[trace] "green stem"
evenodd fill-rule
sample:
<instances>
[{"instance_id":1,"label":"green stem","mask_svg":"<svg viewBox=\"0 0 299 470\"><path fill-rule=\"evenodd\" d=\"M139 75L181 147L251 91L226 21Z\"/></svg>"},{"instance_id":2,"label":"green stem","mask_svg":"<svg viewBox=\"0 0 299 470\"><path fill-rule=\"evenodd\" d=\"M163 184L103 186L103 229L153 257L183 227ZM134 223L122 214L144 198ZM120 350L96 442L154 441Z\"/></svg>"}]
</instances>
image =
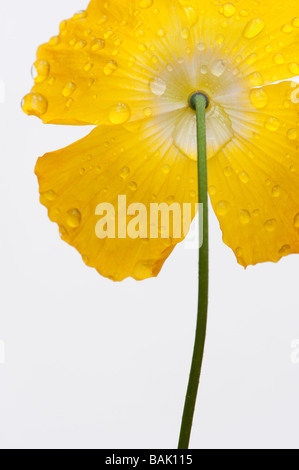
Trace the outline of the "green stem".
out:
<instances>
[{"instance_id":1,"label":"green stem","mask_svg":"<svg viewBox=\"0 0 299 470\"><path fill-rule=\"evenodd\" d=\"M178 449L188 449L189 445L192 426L198 391L203 360L206 335L208 304L209 274L209 253L208 210L208 194L207 171L206 140L206 116L207 99L203 94L199 93L193 96L193 103L196 110L197 120L198 163L198 202L203 205L203 220L199 222L201 227L203 222L203 242L202 246L199 250L199 282L198 305L198 312L195 343L191 369L182 422L181 430Z\"/></svg>"}]
</instances>

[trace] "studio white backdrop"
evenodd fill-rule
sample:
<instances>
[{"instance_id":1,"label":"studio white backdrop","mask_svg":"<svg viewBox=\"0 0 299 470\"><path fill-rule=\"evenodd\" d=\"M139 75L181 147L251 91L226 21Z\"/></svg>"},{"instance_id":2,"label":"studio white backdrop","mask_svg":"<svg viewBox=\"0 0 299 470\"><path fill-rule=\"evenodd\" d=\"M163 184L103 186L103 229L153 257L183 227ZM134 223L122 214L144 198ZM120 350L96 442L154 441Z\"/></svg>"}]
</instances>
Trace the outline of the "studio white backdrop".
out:
<instances>
[{"instance_id":1,"label":"studio white backdrop","mask_svg":"<svg viewBox=\"0 0 299 470\"><path fill-rule=\"evenodd\" d=\"M2 0L0 6L0 153L0 235L1 251L0 276L0 448L57 448L156 449L176 447L194 339L197 297L197 252L181 244L166 263L159 278L138 283L132 280L117 284L105 279L84 265L79 254L59 239L57 227L49 221L45 209L40 205L34 167L38 156L69 144L88 134L90 129L86 127L45 126L38 119L25 117L20 108L21 99L32 87L30 70L38 46L57 33L59 22L86 8L88 0L14 1ZM191 443L192 448L219 449L274 448L298 448L299 394L299 333L298 256L291 256L276 264L266 264L244 269L238 265L232 252L223 243L217 219L210 211L211 252L211 284L208 335L202 380Z\"/></svg>"}]
</instances>

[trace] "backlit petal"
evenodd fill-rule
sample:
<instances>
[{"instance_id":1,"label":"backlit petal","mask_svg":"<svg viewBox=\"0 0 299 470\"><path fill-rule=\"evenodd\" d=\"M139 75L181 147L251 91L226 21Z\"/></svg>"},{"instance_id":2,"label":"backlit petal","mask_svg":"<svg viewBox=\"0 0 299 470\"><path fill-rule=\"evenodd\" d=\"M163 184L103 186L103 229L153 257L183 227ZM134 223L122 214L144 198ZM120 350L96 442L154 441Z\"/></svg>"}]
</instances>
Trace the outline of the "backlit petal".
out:
<instances>
[{"instance_id":1,"label":"backlit petal","mask_svg":"<svg viewBox=\"0 0 299 470\"><path fill-rule=\"evenodd\" d=\"M118 195L127 196L127 206L136 203L144 204L149 213L150 204L165 203L169 206L177 202L182 209L184 203L191 203L192 219L195 214L197 197L196 163L182 154L172 144L172 139L168 132L150 119L141 125L129 124L125 128L121 126L96 128L89 136L65 149L45 155L38 161L36 169L40 185L41 201L48 209L50 219L59 225L62 238L80 252L86 264L97 269L103 275L117 281L130 276L138 280L158 275L164 262L178 242L182 240L189 229L191 221L179 219L185 229L180 237L175 236L173 224L170 223L169 234L161 219L158 225L158 238L145 237L133 239L128 236L124 238L118 238L118 228L115 238L99 239L96 233L96 225L100 218L95 212L99 204L108 203L113 205L118 220ZM146 235L150 235L150 224L155 221L148 219L148 231ZM181 211L182 219L185 213Z\"/></svg>"},{"instance_id":2,"label":"backlit petal","mask_svg":"<svg viewBox=\"0 0 299 470\"><path fill-rule=\"evenodd\" d=\"M296 89L289 81L266 87L262 91L267 95L267 101L263 109L254 109L248 98L240 96L240 101L248 111L240 123L240 131L224 149L208 161L208 170L211 199L222 229L224 242L233 249L240 263L245 266L268 261L277 262L282 256L299 252L299 128L299 109Z\"/></svg>"}]
</instances>

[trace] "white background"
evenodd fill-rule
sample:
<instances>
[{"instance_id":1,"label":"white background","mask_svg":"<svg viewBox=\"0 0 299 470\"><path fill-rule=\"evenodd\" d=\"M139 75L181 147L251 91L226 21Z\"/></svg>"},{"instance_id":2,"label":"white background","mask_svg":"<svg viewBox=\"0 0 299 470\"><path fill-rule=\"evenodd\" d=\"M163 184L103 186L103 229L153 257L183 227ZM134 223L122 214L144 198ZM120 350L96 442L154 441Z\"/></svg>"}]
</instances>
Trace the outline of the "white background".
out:
<instances>
[{"instance_id":1,"label":"white background","mask_svg":"<svg viewBox=\"0 0 299 470\"><path fill-rule=\"evenodd\" d=\"M0 79L6 84L6 100L0 106L0 193L1 252L0 275L0 341L5 342L6 364L0 364L0 448L176 448L193 344L197 295L197 253L181 245L174 252L157 279L138 283L132 280L117 284L100 277L94 270L85 267L78 253L59 239L57 227L49 221L45 209L40 205L34 167L38 156L67 145L88 134L89 128L79 127L45 126L37 118L28 118L20 110L20 100L32 87L30 72L37 46L57 34L59 22L87 6L87 0L53 0L47 3L36 0L0 1ZM237 264L233 253L223 244L217 219L211 211L211 285L208 336L202 380L191 444L191 448L298 448L299 394L299 365L291 361L292 342L299 338L298 256L290 256L276 265L269 263L245 270Z\"/></svg>"}]
</instances>

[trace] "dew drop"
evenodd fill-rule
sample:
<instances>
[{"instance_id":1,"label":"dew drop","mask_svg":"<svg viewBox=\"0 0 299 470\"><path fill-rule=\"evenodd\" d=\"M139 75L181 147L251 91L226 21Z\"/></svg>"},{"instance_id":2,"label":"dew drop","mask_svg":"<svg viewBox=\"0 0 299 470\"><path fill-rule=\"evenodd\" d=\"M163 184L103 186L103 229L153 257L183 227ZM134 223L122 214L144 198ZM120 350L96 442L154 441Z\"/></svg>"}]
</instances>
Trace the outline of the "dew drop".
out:
<instances>
[{"instance_id":1,"label":"dew drop","mask_svg":"<svg viewBox=\"0 0 299 470\"><path fill-rule=\"evenodd\" d=\"M134 192L137 190L138 186L134 181L133 181L129 183L129 189Z\"/></svg>"},{"instance_id":2,"label":"dew drop","mask_svg":"<svg viewBox=\"0 0 299 470\"><path fill-rule=\"evenodd\" d=\"M246 225L250 223L251 219L251 215L249 211L245 210L241 210L239 217L240 221L243 225Z\"/></svg>"},{"instance_id":3,"label":"dew drop","mask_svg":"<svg viewBox=\"0 0 299 470\"><path fill-rule=\"evenodd\" d=\"M251 74L250 74L248 78L249 78L250 83L254 86L261 86L264 82L263 76L260 73L256 72Z\"/></svg>"},{"instance_id":4,"label":"dew drop","mask_svg":"<svg viewBox=\"0 0 299 470\"><path fill-rule=\"evenodd\" d=\"M293 32L293 27L291 25L287 24L285 25L283 25L281 29L281 31L287 34L289 34Z\"/></svg>"},{"instance_id":5,"label":"dew drop","mask_svg":"<svg viewBox=\"0 0 299 470\"><path fill-rule=\"evenodd\" d=\"M299 18L297 17L293 19L292 24L295 28L299 28Z\"/></svg>"},{"instance_id":6,"label":"dew drop","mask_svg":"<svg viewBox=\"0 0 299 470\"><path fill-rule=\"evenodd\" d=\"M84 66L84 71L88 73L89 72L91 71L93 67L93 63L89 62Z\"/></svg>"},{"instance_id":7,"label":"dew drop","mask_svg":"<svg viewBox=\"0 0 299 470\"><path fill-rule=\"evenodd\" d=\"M281 65L285 63L285 60L282 54L276 54L273 56L273 60L276 65Z\"/></svg>"},{"instance_id":8,"label":"dew drop","mask_svg":"<svg viewBox=\"0 0 299 470\"><path fill-rule=\"evenodd\" d=\"M69 227L73 228L77 228L80 226L81 222L81 212L77 209L76 208L68 211L67 214L66 222Z\"/></svg>"},{"instance_id":9,"label":"dew drop","mask_svg":"<svg viewBox=\"0 0 299 470\"><path fill-rule=\"evenodd\" d=\"M186 40L189 39L190 33L190 32L188 28L184 28L181 32L181 37Z\"/></svg>"},{"instance_id":10,"label":"dew drop","mask_svg":"<svg viewBox=\"0 0 299 470\"><path fill-rule=\"evenodd\" d=\"M85 10L81 10L79 11L73 16L73 20L78 21L78 20L85 19L87 16L87 11Z\"/></svg>"},{"instance_id":11,"label":"dew drop","mask_svg":"<svg viewBox=\"0 0 299 470\"><path fill-rule=\"evenodd\" d=\"M167 86L164 80L160 78L157 77L149 81L149 87L152 93L157 96L163 96L167 88Z\"/></svg>"},{"instance_id":12,"label":"dew drop","mask_svg":"<svg viewBox=\"0 0 299 470\"><path fill-rule=\"evenodd\" d=\"M163 165L162 168L162 172L167 175L168 174L169 174L171 169L169 165Z\"/></svg>"},{"instance_id":13,"label":"dew drop","mask_svg":"<svg viewBox=\"0 0 299 470\"><path fill-rule=\"evenodd\" d=\"M294 225L296 229L299 229L299 213L297 214L296 215L294 219Z\"/></svg>"},{"instance_id":14,"label":"dew drop","mask_svg":"<svg viewBox=\"0 0 299 470\"><path fill-rule=\"evenodd\" d=\"M44 60L37 60L32 67L31 73L32 77L35 81L35 83L41 83L45 81L48 78L50 70L50 66L48 62Z\"/></svg>"},{"instance_id":15,"label":"dew drop","mask_svg":"<svg viewBox=\"0 0 299 470\"><path fill-rule=\"evenodd\" d=\"M222 216L226 216L229 210L230 206L230 204L226 201L220 201L216 206L216 211L217 215Z\"/></svg>"},{"instance_id":16,"label":"dew drop","mask_svg":"<svg viewBox=\"0 0 299 470\"><path fill-rule=\"evenodd\" d=\"M189 20L189 22L191 26L195 26L198 21L198 12L193 7L189 6L188 6L184 8L185 11Z\"/></svg>"},{"instance_id":17,"label":"dew drop","mask_svg":"<svg viewBox=\"0 0 299 470\"><path fill-rule=\"evenodd\" d=\"M299 65L296 63L290 63L288 67L291 73L295 75L299 75Z\"/></svg>"},{"instance_id":18,"label":"dew drop","mask_svg":"<svg viewBox=\"0 0 299 470\"><path fill-rule=\"evenodd\" d=\"M274 232L276 230L277 226L277 220L275 219L271 219L267 221L266 221L264 225L266 230L269 232Z\"/></svg>"},{"instance_id":19,"label":"dew drop","mask_svg":"<svg viewBox=\"0 0 299 470\"><path fill-rule=\"evenodd\" d=\"M74 101L72 98L68 98L70 99L67 99L66 104L65 104L67 109L69 109L72 105Z\"/></svg>"},{"instance_id":20,"label":"dew drop","mask_svg":"<svg viewBox=\"0 0 299 470\"><path fill-rule=\"evenodd\" d=\"M259 18L257 18L250 21L245 28L244 33L244 37L247 39L251 39L255 37L262 32L265 26L265 24L263 20Z\"/></svg>"},{"instance_id":21,"label":"dew drop","mask_svg":"<svg viewBox=\"0 0 299 470\"><path fill-rule=\"evenodd\" d=\"M236 6L231 3L225 3L220 9L220 13L226 17L229 18L233 16L236 12Z\"/></svg>"},{"instance_id":22,"label":"dew drop","mask_svg":"<svg viewBox=\"0 0 299 470\"><path fill-rule=\"evenodd\" d=\"M283 245L279 251L279 254L284 255L288 254L291 249L290 245Z\"/></svg>"},{"instance_id":23,"label":"dew drop","mask_svg":"<svg viewBox=\"0 0 299 470\"><path fill-rule=\"evenodd\" d=\"M216 39L217 45L222 45L224 43L224 39L225 39L223 35L219 34L221 35L218 35Z\"/></svg>"},{"instance_id":24,"label":"dew drop","mask_svg":"<svg viewBox=\"0 0 299 470\"><path fill-rule=\"evenodd\" d=\"M247 184L249 181L249 177L247 173L245 172L241 172L240 174L239 172L239 176L238 174L240 180L242 183Z\"/></svg>"},{"instance_id":25,"label":"dew drop","mask_svg":"<svg viewBox=\"0 0 299 470\"><path fill-rule=\"evenodd\" d=\"M123 167L120 171L120 176L122 179L126 179L129 175L130 174L130 170L129 167Z\"/></svg>"},{"instance_id":26,"label":"dew drop","mask_svg":"<svg viewBox=\"0 0 299 470\"><path fill-rule=\"evenodd\" d=\"M139 3L139 7L143 9L145 9L150 8L153 4L153 0L140 0Z\"/></svg>"},{"instance_id":27,"label":"dew drop","mask_svg":"<svg viewBox=\"0 0 299 470\"><path fill-rule=\"evenodd\" d=\"M258 57L256 53L253 53L249 55L246 59L246 64L249 65L253 65L258 59Z\"/></svg>"},{"instance_id":28,"label":"dew drop","mask_svg":"<svg viewBox=\"0 0 299 470\"><path fill-rule=\"evenodd\" d=\"M71 96L75 91L77 87L75 86L77 85L73 82L68 82L64 87L62 91L63 96L67 98Z\"/></svg>"},{"instance_id":29,"label":"dew drop","mask_svg":"<svg viewBox=\"0 0 299 470\"><path fill-rule=\"evenodd\" d=\"M85 48L87 44L86 41L82 40L80 40L76 41L76 42L73 47L74 47L75 50L79 50Z\"/></svg>"},{"instance_id":30,"label":"dew drop","mask_svg":"<svg viewBox=\"0 0 299 470\"><path fill-rule=\"evenodd\" d=\"M59 36L55 36L50 39L48 44L53 47L58 45L61 41L61 40Z\"/></svg>"},{"instance_id":31,"label":"dew drop","mask_svg":"<svg viewBox=\"0 0 299 470\"><path fill-rule=\"evenodd\" d=\"M222 76L226 69L226 65L227 65L225 61L223 60L218 60L212 67L211 71L214 76L218 77Z\"/></svg>"},{"instance_id":32,"label":"dew drop","mask_svg":"<svg viewBox=\"0 0 299 470\"><path fill-rule=\"evenodd\" d=\"M92 40L91 45L91 50L92 52L96 52L104 49L105 47L105 40L103 39L96 38Z\"/></svg>"},{"instance_id":33,"label":"dew drop","mask_svg":"<svg viewBox=\"0 0 299 470\"><path fill-rule=\"evenodd\" d=\"M288 139L292 140L296 140L298 136L298 133L296 129L289 129L287 133L287 135Z\"/></svg>"},{"instance_id":34,"label":"dew drop","mask_svg":"<svg viewBox=\"0 0 299 470\"><path fill-rule=\"evenodd\" d=\"M112 60L106 64L104 68L104 73L106 76L110 76L111 75L117 70L118 66L117 62L113 60Z\"/></svg>"},{"instance_id":35,"label":"dew drop","mask_svg":"<svg viewBox=\"0 0 299 470\"><path fill-rule=\"evenodd\" d=\"M274 186L272 190L272 195L275 199L276 198L280 197L281 193L281 189L280 186L276 185L278 186Z\"/></svg>"},{"instance_id":36,"label":"dew drop","mask_svg":"<svg viewBox=\"0 0 299 470\"><path fill-rule=\"evenodd\" d=\"M45 96L37 93L29 93L23 98L22 103L22 108L25 113L30 116L31 115L35 116L40 117L46 113L48 108L48 102Z\"/></svg>"},{"instance_id":37,"label":"dew drop","mask_svg":"<svg viewBox=\"0 0 299 470\"><path fill-rule=\"evenodd\" d=\"M265 107L268 103L268 97L265 91L261 89L252 89L250 93L250 100L254 107L261 109Z\"/></svg>"},{"instance_id":38,"label":"dew drop","mask_svg":"<svg viewBox=\"0 0 299 470\"><path fill-rule=\"evenodd\" d=\"M209 189L209 193L211 196L215 196L217 192L217 190L215 186L210 186Z\"/></svg>"},{"instance_id":39,"label":"dew drop","mask_svg":"<svg viewBox=\"0 0 299 470\"><path fill-rule=\"evenodd\" d=\"M152 116L152 112L153 114L152 108L148 107L144 109L144 114L147 118L148 117Z\"/></svg>"},{"instance_id":40,"label":"dew drop","mask_svg":"<svg viewBox=\"0 0 299 470\"><path fill-rule=\"evenodd\" d=\"M53 190L50 190L41 194L41 198L49 202L53 202L56 199L57 195Z\"/></svg>"},{"instance_id":41,"label":"dew drop","mask_svg":"<svg viewBox=\"0 0 299 470\"><path fill-rule=\"evenodd\" d=\"M115 104L117 105L112 106L109 112L109 120L110 120L112 124L122 124L126 122L130 119L131 115L131 113L130 109L126 104L122 103Z\"/></svg>"},{"instance_id":42,"label":"dew drop","mask_svg":"<svg viewBox=\"0 0 299 470\"><path fill-rule=\"evenodd\" d=\"M277 118L273 117L269 117L265 122L265 126L269 131L276 132L280 127L280 122Z\"/></svg>"}]
</instances>

